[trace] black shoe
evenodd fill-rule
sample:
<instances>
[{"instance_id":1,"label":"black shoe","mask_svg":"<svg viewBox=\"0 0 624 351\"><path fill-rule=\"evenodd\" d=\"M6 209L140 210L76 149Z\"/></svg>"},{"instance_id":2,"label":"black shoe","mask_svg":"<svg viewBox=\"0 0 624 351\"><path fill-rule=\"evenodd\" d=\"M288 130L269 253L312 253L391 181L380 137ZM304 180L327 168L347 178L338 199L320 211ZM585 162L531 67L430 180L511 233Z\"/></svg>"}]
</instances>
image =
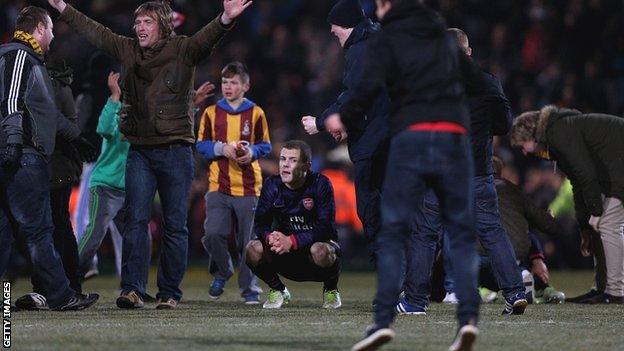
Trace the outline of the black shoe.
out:
<instances>
[{"instance_id":1,"label":"black shoe","mask_svg":"<svg viewBox=\"0 0 624 351\"><path fill-rule=\"evenodd\" d=\"M601 294L593 297L582 300L580 303L585 304L623 304L623 300L624 300L622 296L615 296L605 293Z\"/></svg>"},{"instance_id":2,"label":"black shoe","mask_svg":"<svg viewBox=\"0 0 624 351\"><path fill-rule=\"evenodd\" d=\"M393 330L388 327L381 327L374 325L367 329L366 333L364 338L354 345L351 349L351 351L371 351L377 349L383 345L389 342L394 338L396 334Z\"/></svg>"},{"instance_id":3,"label":"black shoe","mask_svg":"<svg viewBox=\"0 0 624 351\"><path fill-rule=\"evenodd\" d=\"M99 299L99 295L94 293L88 294L79 294L77 293L69 298L64 304L58 307L53 310L62 311L76 311L85 309L93 305Z\"/></svg>"},{"instance_id":4,"label":"black shoe","mask_svg":"<svg viewBox=\"0 0 624 351\"><path fill-rule=\"evenodd\" d=\"M17 310L48 310L49 308L45 297L37 293L33 292L20 297L15 301L15 306Z\"/></svg>"},{"instance_id":5,"label":"black shoe","mask_svg":"<svg viewBox=\"0 0 624 351\"><path fill-rule=\"evenodd\" d=\"M584 294L574 297L566 299L566 302L573 303L584 303L583 300L588 300L586 299L594 298L603 294L603 292L600 292L594 289L591 289L590 291Z\"/></svg>"}]
</instances>

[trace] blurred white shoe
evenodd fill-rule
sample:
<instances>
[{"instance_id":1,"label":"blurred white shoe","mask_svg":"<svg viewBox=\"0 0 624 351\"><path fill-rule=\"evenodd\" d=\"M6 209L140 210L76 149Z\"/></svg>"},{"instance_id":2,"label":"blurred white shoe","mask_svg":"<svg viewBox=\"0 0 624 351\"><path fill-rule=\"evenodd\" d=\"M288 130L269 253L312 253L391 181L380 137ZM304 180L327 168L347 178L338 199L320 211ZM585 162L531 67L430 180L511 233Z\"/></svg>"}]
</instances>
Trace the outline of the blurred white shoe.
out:
<instances>
[{"instance_id":1,"label":"blurred white shoe","mask_svg":"<svg viewBox=\"0 0 624 351\"><path fill-rule=\"evenodd\" d=\"M442 302L448 304L458 304L458 300L455 293L446 293L446 295Z\"/></svg>"}]
</instances>

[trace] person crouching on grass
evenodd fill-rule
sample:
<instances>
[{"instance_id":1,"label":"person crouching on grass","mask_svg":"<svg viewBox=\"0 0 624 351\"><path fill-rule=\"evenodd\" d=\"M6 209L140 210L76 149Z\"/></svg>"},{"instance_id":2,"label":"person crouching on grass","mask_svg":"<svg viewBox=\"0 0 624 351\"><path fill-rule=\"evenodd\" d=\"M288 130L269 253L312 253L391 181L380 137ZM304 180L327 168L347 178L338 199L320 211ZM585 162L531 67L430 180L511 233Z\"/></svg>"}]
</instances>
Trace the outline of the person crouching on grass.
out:
<instances>
[{"instance_id":1,"label":"person crouching on grass","mask_svg":"<svg viewBox=\"0 0 624 351\"><path fill-rule=\"evenodd\" d=\"M341 264L341 248L336 242L337 234L335 224L335 205L332 185L327 177L321 174L311 171L311 148L306 142L294 140L285 143L280 152L279 167L279 175L269 177L264 183L256 211L254 228L257 239L250 242L247 247L247 264L255 274L269 286L270 290L262 308L277 309L290 301L291 295L277 274L294 281L312 281L323 282L323 308L334 309L341 307L341 299L337 288Z\"/></svg>"}]
</instances>

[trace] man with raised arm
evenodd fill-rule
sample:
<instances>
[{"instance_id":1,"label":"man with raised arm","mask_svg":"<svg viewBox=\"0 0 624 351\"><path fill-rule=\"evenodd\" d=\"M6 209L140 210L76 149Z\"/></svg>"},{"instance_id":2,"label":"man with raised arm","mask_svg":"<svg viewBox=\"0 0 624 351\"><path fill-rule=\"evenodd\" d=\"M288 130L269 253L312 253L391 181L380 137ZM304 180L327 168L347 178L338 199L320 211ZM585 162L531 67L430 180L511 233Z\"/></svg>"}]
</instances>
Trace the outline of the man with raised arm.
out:
<instances>
[{"instance_id":1,"label":"man with raised arm","mask_svg":"<svg viewBox=\"0 0 624 351\"><path fill-rule=\"evenodd\" d=\"M192 108L192 92L196 64L210 54L214 46L232 26L234 21L252 2L248 0L223 0L224 12L192 36L177 35L173 32L172 11L167 2L152 1L141 4L134 12L135 38L120 36L89 18L61 0L48 0L61 14L59 18L94 44L119 60L122 66L122 76L123 106L120 116L120 130L131 144L126 165L126 181L127 221L123 236L122 291L116 303L119 308L139 308L144 306L148 268L149 242L145 234L151 213L151 206L157 189L162 202L165 231L158 274L157 309L173 309L183 296L179 286L186 268L189 232L186 223L189 191L194 172L194 164L191 145L195 142Z\"/></svg>"}]
</instances>

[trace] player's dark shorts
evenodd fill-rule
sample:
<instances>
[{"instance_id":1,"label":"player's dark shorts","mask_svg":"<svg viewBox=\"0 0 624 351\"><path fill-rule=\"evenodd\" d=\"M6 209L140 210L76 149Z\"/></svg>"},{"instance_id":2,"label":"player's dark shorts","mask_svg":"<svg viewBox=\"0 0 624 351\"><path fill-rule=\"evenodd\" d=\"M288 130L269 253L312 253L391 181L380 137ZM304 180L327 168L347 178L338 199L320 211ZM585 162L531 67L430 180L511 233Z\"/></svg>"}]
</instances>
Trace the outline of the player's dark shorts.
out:
<instances>
[{"instance_id":1,"label":"player's dark shorts","mask_svg":"<svg viewBox=\"0 0 624 351\"><path fill-rule=\"evenodd\" d=\"M335 249L336 257L336 261L332 267L324 268L317 266L312 259L309 248L295 251L282 255L277 255L272 253L268 245L264 244L264 249L265 257L268 262L278 274L290 280L297 281L311 281L322 282L335 277L339 274L340 264L340 258L342 254L339 244L332 240L322 242L330 245Z\"/></svg>"}]
</instances>

